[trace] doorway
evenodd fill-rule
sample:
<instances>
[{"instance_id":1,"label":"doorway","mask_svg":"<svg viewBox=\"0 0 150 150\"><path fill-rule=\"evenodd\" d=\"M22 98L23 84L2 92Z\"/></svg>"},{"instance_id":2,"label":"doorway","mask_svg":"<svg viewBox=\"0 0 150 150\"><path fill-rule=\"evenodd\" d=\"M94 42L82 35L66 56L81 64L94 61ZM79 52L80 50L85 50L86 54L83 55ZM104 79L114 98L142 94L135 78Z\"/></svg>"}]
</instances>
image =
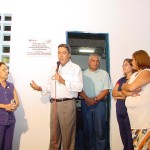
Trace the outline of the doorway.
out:
<instances>
[{"instance_id":1,"label":"doorway","mask_svg":"<svg viewBox=\"0 0 150 150\"><path fill-rule=\"evenodd\" d=\"M96 53L100 55L101 59L100 64L100 68L107 71L109 74L110 70L109 49L109 37L108 33L95 33L79 32L75 31L77 32L68 32L66 33L67 35L66 43L71 46L71 59L72 61L80 66L82 70L84 70L88 68L88 59L90 54L92 53ZM77 113L77 137L78 145L76 145L76 149L78 150L82 150L82 135L80 135L80 129L82 133L82 126L81 109L81 99L79 98L76 99ZM106 119L106 129L107 133L106 134L106 144L107 142L106 150L110 150L109 131L110 110L110 95L108 95L106 99L107 114Z\"/></svg>"}]
</instances>

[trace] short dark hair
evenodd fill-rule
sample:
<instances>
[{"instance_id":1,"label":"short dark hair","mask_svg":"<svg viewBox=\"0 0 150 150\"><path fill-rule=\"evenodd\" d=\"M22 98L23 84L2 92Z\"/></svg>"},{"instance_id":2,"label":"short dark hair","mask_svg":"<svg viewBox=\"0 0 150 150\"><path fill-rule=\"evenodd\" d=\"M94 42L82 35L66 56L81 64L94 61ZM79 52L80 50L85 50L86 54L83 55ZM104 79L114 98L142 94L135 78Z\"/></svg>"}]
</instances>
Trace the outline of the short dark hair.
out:
<instances>
[{"instance_id":1,"label":"short dark hair","mask_svg":"<svg viewBox=\"0 0 150 150\"><path fill-rule=\"evenodd\" d=\"M61 47L65 47L68 51L68 53L71 53L71 47L69 45L65 44L60 44L59 43L58 48Z\"/></svg>"}]
</instances>

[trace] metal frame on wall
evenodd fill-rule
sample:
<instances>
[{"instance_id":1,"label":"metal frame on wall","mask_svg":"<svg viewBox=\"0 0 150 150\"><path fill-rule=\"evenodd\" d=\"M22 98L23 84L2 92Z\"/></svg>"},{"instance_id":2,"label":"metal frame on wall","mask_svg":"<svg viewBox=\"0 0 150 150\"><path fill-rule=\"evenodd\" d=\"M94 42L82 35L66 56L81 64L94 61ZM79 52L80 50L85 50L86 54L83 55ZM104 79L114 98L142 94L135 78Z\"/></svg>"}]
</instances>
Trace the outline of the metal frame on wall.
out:
<instances>
[{"instance_id":1,"label":"metal frame on wall","mask_svg":"<svg viewBox=\"0 0 150 150\"><path fill-rule=\"evenodd\" d=\"M0 13L0 61L4 62L5 63L9 66L10 61L10 57L11 45L10 47L11 43L10 45L11 40L11 36L12 24L11 25L12 21L12 14L2 13Z\"/></svg>"}]
</instances>

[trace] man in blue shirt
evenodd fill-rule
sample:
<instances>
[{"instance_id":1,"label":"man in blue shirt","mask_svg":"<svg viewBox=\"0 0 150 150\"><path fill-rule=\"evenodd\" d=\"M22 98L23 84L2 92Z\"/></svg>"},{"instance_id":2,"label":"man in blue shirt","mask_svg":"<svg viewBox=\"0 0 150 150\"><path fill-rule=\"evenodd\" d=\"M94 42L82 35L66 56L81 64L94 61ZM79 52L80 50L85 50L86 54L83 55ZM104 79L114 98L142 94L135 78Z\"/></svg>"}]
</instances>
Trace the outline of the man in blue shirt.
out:
<instances>
[{"instance_id":1,"label":"man in blue shirt","mask_svg":"<svg viewBox=\"0 0 150 150\"><path fill-rule=\"evenodd\" d=\"M106 108L105 97L109 94L109 90L111 89L110 79L108 74L105 70L99 69L100 61L100 56L96 54L92 54L89 58L88 64L89 68L83 71L83 88L82 92L79 93L81 98L83 98L83 100L81 104L81 108L83 119L83 130L84 146L85 150L104 150L106 149L105 130L106 112Z\"/></svg>"}]
</instances>

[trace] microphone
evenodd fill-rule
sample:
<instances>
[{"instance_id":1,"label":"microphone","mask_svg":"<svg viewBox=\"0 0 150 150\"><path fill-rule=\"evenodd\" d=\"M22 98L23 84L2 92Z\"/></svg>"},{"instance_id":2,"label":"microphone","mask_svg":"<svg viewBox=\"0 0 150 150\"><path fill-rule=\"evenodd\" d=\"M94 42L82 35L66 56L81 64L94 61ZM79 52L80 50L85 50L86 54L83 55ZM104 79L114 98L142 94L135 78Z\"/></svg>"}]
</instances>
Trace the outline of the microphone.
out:
<instances>
[{"instance_id":1,"label":"microphone","mask_svg":"<svg viewBox=\"0 0 150 150\"><path fill-rule=\"evenodd\" d=\"M57 61L57 64L56 73L58 73L60 62L61 61Z\"/></svg>"}]
</instances>

